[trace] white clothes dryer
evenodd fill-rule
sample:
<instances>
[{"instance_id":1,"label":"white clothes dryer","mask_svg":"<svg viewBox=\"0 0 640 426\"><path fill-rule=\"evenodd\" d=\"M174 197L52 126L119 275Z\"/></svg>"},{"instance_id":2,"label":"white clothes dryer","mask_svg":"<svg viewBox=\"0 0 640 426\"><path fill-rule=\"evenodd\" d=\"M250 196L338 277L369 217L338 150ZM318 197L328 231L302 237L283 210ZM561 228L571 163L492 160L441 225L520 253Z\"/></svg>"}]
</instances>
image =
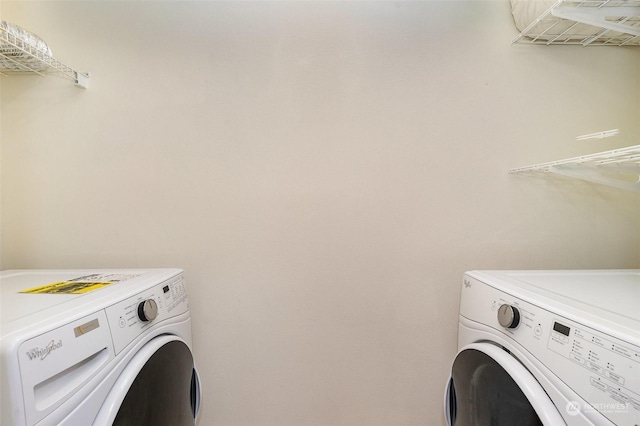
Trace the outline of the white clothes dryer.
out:
<instances>
[{"instance_id":1,"label":"white clothes dryer","mask_svg":"<svg viewBox=\"0 0 640 426\"><path fill-rule=\"evenodd\" d=\"M584 271L473 271L465 273L461 293L458 338L458 350L445 391L445 416L449 426L483 425L608 426L640 426L640 270L588 270Z\"/></svg>"},{"instance_id":2,"label":"white clothes dryer","mask_svg":"<svg viewBox=\"0 0 640 426\"><path fill-rule=\"evenodd\" d=\"M191 322L188 297L183 271L178 269L127 270L25 270L3 271L0 276L0 424L15 426L65 426L92 425L171 426L194 425L200 407L200 385L192 353Z\"/></svg>"}]
</instances>

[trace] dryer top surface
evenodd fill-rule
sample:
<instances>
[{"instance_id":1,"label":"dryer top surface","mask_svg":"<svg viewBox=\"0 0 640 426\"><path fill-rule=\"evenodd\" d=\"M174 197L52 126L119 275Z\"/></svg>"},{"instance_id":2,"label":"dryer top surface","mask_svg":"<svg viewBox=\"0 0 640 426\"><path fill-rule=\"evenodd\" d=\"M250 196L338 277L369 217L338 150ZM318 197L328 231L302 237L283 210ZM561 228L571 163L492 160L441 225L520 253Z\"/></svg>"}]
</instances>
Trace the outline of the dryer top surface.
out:
<instances>
[{"instance_id":1,"label":"dryer top surface","mask_svg":"<svg viewBox=\"0 0 640 426\"><path fill-rule=\"evenodd\" d=\"M588 317L597 321L603 328L605 324L619 325L630 329L640 330L640 270L627 270L541 270L519 271L515 270L505 271L471 271L466 274L497 289L556 313L578 320Z\"/></svg>"}]
</instances>

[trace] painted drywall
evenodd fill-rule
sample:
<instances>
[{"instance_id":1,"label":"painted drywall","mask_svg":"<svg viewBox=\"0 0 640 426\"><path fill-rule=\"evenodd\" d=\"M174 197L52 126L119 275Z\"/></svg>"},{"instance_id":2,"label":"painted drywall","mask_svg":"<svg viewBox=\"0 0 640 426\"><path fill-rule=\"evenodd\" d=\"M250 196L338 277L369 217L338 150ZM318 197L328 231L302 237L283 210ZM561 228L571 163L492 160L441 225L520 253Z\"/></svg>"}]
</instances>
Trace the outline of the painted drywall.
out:
<instances>
[{"instance_id":1,"label":"painted drywall","mask_svg":"<svg viewBox=\"0 0 640 426\"><path fill-rule=\"evenodd\" d=\"M200 425L442 425L442 392L455 349L459 287L464 270L495 268L623 268L640 266L640 200L636 194L566 179L539 179L507 174L509 168L639 143L640 51L629 48L511 46L515 33L507 1L341 2L2 2L2 16L46 38L57 57L92 76L87 91L57 77L2 77L2 268L153 267L172 266L185 268L191 297L195 352L205 391ZM614 128L622 129L618 138L577 143L575 136Z\"/></svg>"}]
</instances>

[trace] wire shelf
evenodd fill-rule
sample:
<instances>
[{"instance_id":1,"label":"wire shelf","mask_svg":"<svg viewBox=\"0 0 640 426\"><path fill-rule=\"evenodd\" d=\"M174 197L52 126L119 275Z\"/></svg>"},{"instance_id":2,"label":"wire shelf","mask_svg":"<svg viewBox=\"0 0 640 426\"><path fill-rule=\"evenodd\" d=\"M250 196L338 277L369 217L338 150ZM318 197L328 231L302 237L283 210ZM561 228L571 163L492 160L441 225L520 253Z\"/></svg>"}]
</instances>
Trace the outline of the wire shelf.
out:
<instances>
[{"instance_id":1,"label":"wire shelf","mask_svg":"<svg viewBox=\"0 0 640 426\"><path fill-rule=\"evenodd\" d=\"M55 74L74 81L76 85L83 88L87 88L88 84L89 74L79 72L61 62L55 59L45 51L36 48L10 32L4 28L0 26L0 45L3 47L0 50L0 57L5 66L0 68L0 75L7 76L13 74L36 74L42 76L49 74Z\"/></svg>"},{"instance_id":2,"label":"wire shelf","mask_svg":"<svg viewBox=\"0 0 640 426\"><path fill-rule=\"evenodd\" d=\"M509 173L520 174L556 174L580 179L596 183L608 185L622 189L640 192L640 145L588 155L512 169Z\"/></svg>"},{"instance_id":3,"label":"wire shelf","mask_svg":"<svg viewBox=\"0 0 640 426\"><path fill-rule=\"evenodd\" d=\"M511 42L514 43L556 45L572 45L593 46L597 45L632 46L640 46L640 0L559 0L533 21Z\"/></svg>"}]
</instances>

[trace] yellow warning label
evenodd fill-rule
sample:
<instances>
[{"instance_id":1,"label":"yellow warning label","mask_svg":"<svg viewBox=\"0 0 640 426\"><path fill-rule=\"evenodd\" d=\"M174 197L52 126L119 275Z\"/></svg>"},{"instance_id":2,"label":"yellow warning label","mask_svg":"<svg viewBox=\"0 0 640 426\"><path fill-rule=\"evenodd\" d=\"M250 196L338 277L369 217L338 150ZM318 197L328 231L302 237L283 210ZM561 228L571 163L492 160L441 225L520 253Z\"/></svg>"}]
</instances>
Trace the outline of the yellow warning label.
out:
<instances>
[{"instance_id":1,"label":"yellow warning label","mask_svg":"<svg viewBox=\"0 0 640 426\"><path fill-rule=\"evenodd\" d=\"M113 284L113 282L76 281L60 281L37 287L36 287L21 291L20 293L35 294L81 294L90 292Z\"/></svg>"}]
</instances>

